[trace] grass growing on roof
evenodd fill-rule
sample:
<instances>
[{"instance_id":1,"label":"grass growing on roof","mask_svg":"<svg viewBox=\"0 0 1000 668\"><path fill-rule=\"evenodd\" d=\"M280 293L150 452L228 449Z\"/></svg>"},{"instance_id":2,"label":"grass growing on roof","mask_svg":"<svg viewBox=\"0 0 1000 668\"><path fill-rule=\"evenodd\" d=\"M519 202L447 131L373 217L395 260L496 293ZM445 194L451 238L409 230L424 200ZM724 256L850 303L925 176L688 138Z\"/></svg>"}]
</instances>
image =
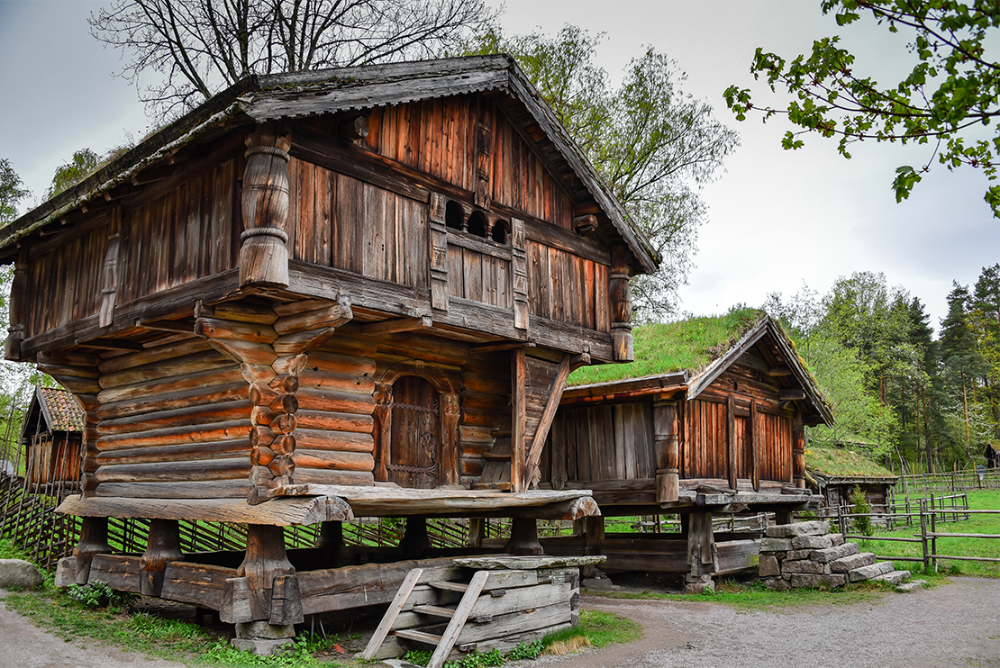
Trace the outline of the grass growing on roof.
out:
<instances>
[{"instance_id":1,"label":"grass growing on roof","mask_svg":"<svg viewBox=\"0 0 1000 668\"><path fill-rule=\"evenodd\" d=\"M759 320L763 313L751 308L733 309L723 316L699 317L672 323L658 323L639 326L633 330L635 361L627 364L612 364L584 367L569 376L569 385L581 385L642 377L685 370L696 371L702 369L725 352L749 329Z\"/></svg>"},{"instance_id":2,"label":"grass growing on roof","mask_svg":"<svg viewBox=\"0 0 1000 668\"><path fill-rule=\"evenodd\" d=\"M811 444L805 451L805 459L807 469L829 477L851 477L858 476L883 478L890 478L896 476L891 471L874 462L862 454L843 448L828 447Z\"/></svg>"}]
</instances>

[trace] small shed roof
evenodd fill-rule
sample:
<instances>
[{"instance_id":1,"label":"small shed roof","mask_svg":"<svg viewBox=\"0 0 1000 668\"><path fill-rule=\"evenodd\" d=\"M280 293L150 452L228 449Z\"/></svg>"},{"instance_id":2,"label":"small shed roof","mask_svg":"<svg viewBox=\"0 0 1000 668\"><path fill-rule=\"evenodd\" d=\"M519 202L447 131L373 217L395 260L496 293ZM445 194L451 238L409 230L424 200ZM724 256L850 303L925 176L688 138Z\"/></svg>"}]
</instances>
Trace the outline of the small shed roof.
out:
<instances>
[{"instance_id":1,"label":"small shed roof","mask_svg":"<svg viewBox=\"0 0 1000 668\"><path fill-rule=\"evenodd\" d=\"M34 414L36 410L40 410L48 431L53 432L59 431L80 432L84 431L85 419L84 414L69 391L57 388L37 387L28 412L29 417ZM25 429L29 426L26 421Z\"/></svg>"},{"instance_id":2,"label":"small shed roof","mask_svg":"<svg viewBox=\"0 0 1000 668\"><path fill-rule=\"evenodd\" d=\"M635 361L631 363L580 368L570 376L569 383L571 387L564 396L570 399L584 395L592 398L657 393L672 389L684 389L688 400L694 399L729 367L754 346L765 348L768 354L791 370L787 382L802 388L818 422L833 424L833 415L815 381L796 352L794 345L777 323L764 313L754 309L737 309L723 316L694 318L673 323L639 326L634 332Z\"/></svg>"},{"instance_id":3,"label":"small shed roof","mask_svg":"<svg viewBox=\"0 0 1000 668\"><path fill-rule=\"evenodd\" d=\"M140 172L165 161L183 147L218 137L234 125L350 111L478 92L505 93L506 112L518 120L532 136L551 168L577 200L595 204L602 229L620 238L635 255L637 272L655 272L660 258L640 232L635 229L623 207L606 188L593 166L510 56L503 54L352 67L247 77L144 140L140 144L70 188L0 229L0 261L14 254L17 240L57 221L71 211L137 176Z\"/></svg>"}]
</instances>

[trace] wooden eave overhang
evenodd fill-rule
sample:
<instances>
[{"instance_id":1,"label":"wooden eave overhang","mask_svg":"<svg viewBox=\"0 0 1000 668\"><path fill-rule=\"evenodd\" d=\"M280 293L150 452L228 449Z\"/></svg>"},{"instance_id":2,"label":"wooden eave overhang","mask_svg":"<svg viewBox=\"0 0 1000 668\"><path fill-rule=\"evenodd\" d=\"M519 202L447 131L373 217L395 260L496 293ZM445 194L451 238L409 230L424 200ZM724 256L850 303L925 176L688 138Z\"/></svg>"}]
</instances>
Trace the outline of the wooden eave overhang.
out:
<instances>
[{"instance_id":1,"label":"wooden eave overhang","mask_svg":"<svg viewBox=\"0 0 1000 668\"><path fill-rule=\"evenodd\" d=\"M772 356L778 358L791 371L790 382L799 387L806 393L805 404L814 412L809 422L813 425L821 423L832 426L834 420L832 412L811 375L802 364L792 344L777 324L768 316L763 316L758 323L746 332L737 343L690 380L686 397L689 401L694 399L709 386L728 368L753 347L758 344L770 343L772 347Z\"/></svg>"},{"instance_id":2,"label":"wooden eave overhang","mask_svg":"<svg viewBox=\"0 0 1000 668\"><path fill-rule=\"evenodd\" d=\"M687 370L665 374L569 387L563 393L560 405L576 405L629 399L651 395L672 395L687 389L688 375Z\"/></svg>"},{"instance_id":3,"label":"wooden eave overhang","mask_svg":"<svg viewBox=\"0 0 1000 668\"><path fill-rule=\"evenodd\" d=\"M637 273L652 273L660 260L642 235L632 227L623 208L608 191L587 158L569 136L509 55L495 55L387 64L248 77L209 100L71 188L0 229L0 261L10 259L16 252L17 242L43 228L57 223L72 211L126 183L155 164L163 162L188 145L210 140L235 125L351 111L455 95L483 92L503 94L509 112L519 123L531 125L526 128L552 171L581 206L589 202L596 206L602 231L618 236L628 246L635 260L631 268Z\"/></svg>"}]
</instances>

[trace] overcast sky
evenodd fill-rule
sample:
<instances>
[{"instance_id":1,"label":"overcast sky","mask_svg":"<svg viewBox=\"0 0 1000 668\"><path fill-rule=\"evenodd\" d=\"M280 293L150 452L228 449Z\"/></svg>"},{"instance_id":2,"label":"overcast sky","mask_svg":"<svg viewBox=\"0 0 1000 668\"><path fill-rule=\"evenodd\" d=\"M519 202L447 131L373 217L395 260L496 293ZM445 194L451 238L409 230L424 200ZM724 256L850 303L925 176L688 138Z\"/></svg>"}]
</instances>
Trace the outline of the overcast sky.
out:
<instances>
[{"instance_id":1,"label":"overcast sky","mask_svg":"<svg viewBox=\"0 0 1000 668\"><path fill-rule=\"evenodd\" d=\"M935 327L946 312L945 299L953 280L972 285L983 267L1000 261L1000 225L982 199L987 181L979 172L966 167L950 173L937 164L905 203L896 204L890 185L897 165L924 165L930 156L928 148L869 144L855 145L849 162L836 153L836 141L807 136L805 150L783 152L778 142L789 126L777 118L764 125L756 116L738 124L726 107L721 94L729 84L755 88L748 68L758 45L788 57L809 51L813 39L836 33L857 57L856 70L873 72L880 82L898 81L910 63L903 38L873 24L841 28L820 12L818 0L698 0L508 0L501 21L507 32L556 31L569 21L604 37L597 59L614 77L648 46L673 58L688 75L684 90L714 106L717 117L741 133L741 145L718 180L701 191L709 209L709 222L700 232L694 270L681 292L683 310L697 314L719 313L738 303L759 306L769 292L796 293L804 285L825 294L837 278L858 271L884 272L890 285L899 284L926 303ZM0 158L7 158L38 201L57 167L83 146L101 153L132 138L142 138L150 125L132 87L111 75L120 69L119 55L90 37L86 18L103 3L90 1L0 0L0 129ZM754 100L761 104L771 99L758 84Z\"/></svg>"}]
</instances>

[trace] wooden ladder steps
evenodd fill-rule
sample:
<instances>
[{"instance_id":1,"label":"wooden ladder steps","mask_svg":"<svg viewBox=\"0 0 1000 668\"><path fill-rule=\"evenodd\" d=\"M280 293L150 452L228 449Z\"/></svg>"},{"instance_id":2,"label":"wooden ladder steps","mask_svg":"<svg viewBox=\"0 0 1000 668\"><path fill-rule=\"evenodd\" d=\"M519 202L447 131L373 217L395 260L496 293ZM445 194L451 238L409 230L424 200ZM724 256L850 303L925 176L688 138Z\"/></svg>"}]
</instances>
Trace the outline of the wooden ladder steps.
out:
<instances>
[{"instance_id":1,"label":"wooden ladder steps","mask_svg":"<svg viewBox=\"0 0 1000 668\"><path fill-rule=\"evenodd\" d=\"M392 632L399 637L415 641L434 646L438 646L441 640L442 636L411 629L400 629Z\"/></svg>"},{"instance_id":2,"label":"wooden ladder steps","mask_svg":"<svg viewBox=\"0 0 1000 668\"><path fill-rule=\"evenodd\" d=\"M435 581L427 583L433 588L443 590L461 592L463 593L467 591L469 584L449 581Z\"/></svg>"},{"instance_id":3,"label":"wooden ladder steps","mask_svg":"<svg viewBox=\"0 0 1000 668\"><path fill-rule=\"evenodd\" d=\"M455 612L454 608L443 607L432 605L417 605L412 608L414 613L429 615L449 619L453 617Z\"/></svg>"}]
</instances>

